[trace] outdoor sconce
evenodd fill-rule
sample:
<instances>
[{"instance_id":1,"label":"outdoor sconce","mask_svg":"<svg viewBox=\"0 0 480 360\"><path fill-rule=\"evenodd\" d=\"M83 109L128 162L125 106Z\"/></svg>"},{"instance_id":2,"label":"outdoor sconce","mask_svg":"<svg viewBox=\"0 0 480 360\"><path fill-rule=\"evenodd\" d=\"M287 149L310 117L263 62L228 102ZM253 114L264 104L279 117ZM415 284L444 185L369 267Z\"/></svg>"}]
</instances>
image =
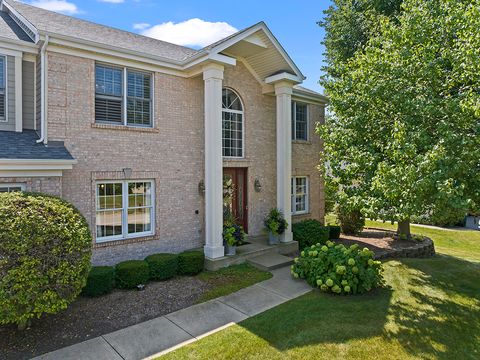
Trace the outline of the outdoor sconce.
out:
<instances>
[{"instance_id":1,"label":"outdoor sconce","mask_svg":"<svg viewBox=\"0 0 480 360\"><path fill-rule=\"evenodd\" d=\"M261 192L262 186L259 179L257 177L254 182L254 188L256 192Z\"/></svg>"},{"instance_id":2,"label":"outdoor sconce","mask_svg":"<svg viewBox=\"0 0 480 360\"><path fill-rule=\"evenodd\" d=\"M132 173L132 169L130 168L123 168L123 171L122 169L124 176L124 178L128 179L131 178Z\"/></svg>"},{"instance_id":3,"label":"outdoor sconce","mask_svg":"<svg viewBox=\"0 0 480 360\"><path fill-rule=\"evenodd\" d=\"M201 180L198 185L198 190L200 195L204 195L205 191L205 185L204 180Z\"/></svg>"}]
</instances>

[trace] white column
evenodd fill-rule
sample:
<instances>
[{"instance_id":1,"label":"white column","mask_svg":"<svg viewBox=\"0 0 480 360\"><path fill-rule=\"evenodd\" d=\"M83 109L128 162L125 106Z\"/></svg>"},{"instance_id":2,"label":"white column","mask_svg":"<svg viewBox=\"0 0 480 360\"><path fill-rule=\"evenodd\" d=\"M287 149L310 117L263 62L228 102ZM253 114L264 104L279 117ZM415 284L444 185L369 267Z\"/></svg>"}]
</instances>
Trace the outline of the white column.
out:
<instances>
[{"instance_id":1,"label":"white column","mask_svg":"<svg viewBox=\"0 0 480 360\"><path fill-rule=\"evenodd\" d=\"M206 244L204 248L205 256L211 259L219 258L224 256L224 250L222 234L223 230L223 189L222 134L222 92L223 66L212 64L205 67L203 71L204 86L205 128L205 228Z\"/></svg>"},{"instance_id":2,"label":"white column","mask_svg":"<svg viewBox=\"0 0 480 360\"><path fill-rule=\"evenodd\" d=\"M293 240L291 228L292 224L291 219L291 155L292 151L291 130L291 110L292 82L281 81L274 84L276 99L276 127L277 181L277 206L283 213L285 218L288 223L288 228L281 237L281 242L288 242Z\"/></svg>"},{"instance_id":3,"label":"white column","mask_svg":"<svg viewBox=\"0 0 480 360\"><path fill-rule=\"evenodd\" d=\"M22 97L23 97L22 90L22 55L18 56L15 56L15 132L22 132L23 128L23 107L22 109L23 104Z\"/></svg>"}]
</instances>

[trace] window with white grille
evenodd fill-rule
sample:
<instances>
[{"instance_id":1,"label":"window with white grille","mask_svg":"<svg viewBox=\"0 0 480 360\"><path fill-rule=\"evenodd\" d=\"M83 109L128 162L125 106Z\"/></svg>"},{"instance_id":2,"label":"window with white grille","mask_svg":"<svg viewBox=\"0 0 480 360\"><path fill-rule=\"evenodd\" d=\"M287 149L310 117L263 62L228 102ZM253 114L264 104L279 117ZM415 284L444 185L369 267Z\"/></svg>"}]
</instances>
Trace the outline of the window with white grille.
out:
<instances>
[{"instance_id":1,"label":"window with white grille","mask_svg":"<svg viewBox=\"0 0 480 360\"><path fill-rule=\"evenodd\" d=\"M244 117L243 106L239 97L232 89L224 88L222 92L222 149L223 157L232 158L240 158L244 157Z\"/></svg>"},{"instance_id":2,"label":"window with white grille","mask_svg":"<svg viewBox=\"0 0 480 360\"><path fill-rule=\"evenodd\" d=\"M295 140L308 141L308 108L307 104L305 104L294 101L292 104L292 139Z\"/></svg>"},{"instance_id":3,"label":"window with white grille","mask_svg":"<svg viewBox=\"0 0 480 360\"><path fill-rule=\"evenodd\" d=\"M308 213L309 200L308 197L308 178L304 176L298 176L296 177L292 177L291 184L292 210L292 214L296 215Z\"/></svg>"},{"instance_id":4,"label":"window with white grille","mask_svg":"<svg viewBox=\"0 0 480 360\"><path fill-rule=\"evenodd\" d=\"M134 181L104 181L96 183L96 241L101 242L153 235L154 231L154 182L150 180L136 180Z\"/></svg>"},{"instance_id":5,"label":"window with white grille","mask_svg":"<svg viewBox=\"0 0 480 360\"><path fill-rule=\"evenodd\" d=\"M136 71L97 63L95 71L95 120L99 123L109 123L132 126L148 127L152 127L152 78L151 74Z\"/></svg>"}]
</instances>

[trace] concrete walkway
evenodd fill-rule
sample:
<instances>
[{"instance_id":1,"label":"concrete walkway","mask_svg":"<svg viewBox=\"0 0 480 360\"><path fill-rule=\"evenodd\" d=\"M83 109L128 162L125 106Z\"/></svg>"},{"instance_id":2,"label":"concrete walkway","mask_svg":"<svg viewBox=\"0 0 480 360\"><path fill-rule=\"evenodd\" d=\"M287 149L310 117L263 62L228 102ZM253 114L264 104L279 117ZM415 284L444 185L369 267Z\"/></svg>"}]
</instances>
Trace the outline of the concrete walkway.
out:
<instances>
[{"instance_id":1,"label":"concrete walkway","mask_svg":"<svg viewBox=\"0 0 480 360\"><path fill-rule=\"evenodd\" d=\"M40 356L34 359L55 360L129 360L151 358L158 356L232 325L309 292L312 288L303 281L292 279L289 266L272 271L272 278L241 290L235 293L203 303L111 333Z\"/></svg>"}]
</instances>

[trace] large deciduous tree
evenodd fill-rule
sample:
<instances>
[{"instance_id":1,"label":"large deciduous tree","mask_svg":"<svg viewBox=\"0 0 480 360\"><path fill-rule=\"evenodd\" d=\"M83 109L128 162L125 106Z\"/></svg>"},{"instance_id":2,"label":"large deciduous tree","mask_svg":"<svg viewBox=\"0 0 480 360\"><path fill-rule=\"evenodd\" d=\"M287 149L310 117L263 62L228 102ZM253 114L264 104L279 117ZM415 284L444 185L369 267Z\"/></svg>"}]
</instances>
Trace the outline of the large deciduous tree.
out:
<instances>
[{"instance_id":1,"label":"large deciduous tree","mask_svg":"<svg viewBox=\"0 0 480 360\"><path fill-rule=\"evenodd\" d=\"M405 0L397 17L379 16L375 33L345 61L334 61L335 71L324 79L323 83L330 98L331 109L334 114L326 125L319 129L325 143L325 157L331 181L339 188L341 202L361 204L363 213L370 217L399 222L399 234L410 236L409 220L412 215L435 214L467 209L478 210L480 201L480 58L480 0L445 0L427 1Z\"/></svg>"}]
</instances>

